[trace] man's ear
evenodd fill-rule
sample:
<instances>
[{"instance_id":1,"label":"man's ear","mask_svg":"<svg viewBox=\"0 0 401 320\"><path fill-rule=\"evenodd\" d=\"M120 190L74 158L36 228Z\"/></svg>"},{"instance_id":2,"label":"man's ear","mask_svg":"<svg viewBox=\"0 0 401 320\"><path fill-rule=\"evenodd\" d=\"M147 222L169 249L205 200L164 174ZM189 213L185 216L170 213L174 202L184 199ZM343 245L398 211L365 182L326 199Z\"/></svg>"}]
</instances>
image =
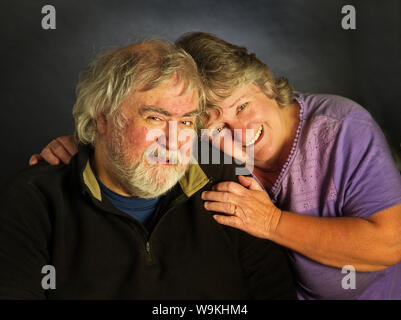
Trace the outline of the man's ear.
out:
<instances>
[{"instance_id":1,"label":"man's ear","mask_svg":"<svg viewBox=\"0 0 401 320\"><path fill-rule=\"evenodd\" d=\"M96 122L97 130L100 135L102 135L106 134L107 130L107 120L104 114L99 114L96 118Z\"/></svg>"}]
</instances>

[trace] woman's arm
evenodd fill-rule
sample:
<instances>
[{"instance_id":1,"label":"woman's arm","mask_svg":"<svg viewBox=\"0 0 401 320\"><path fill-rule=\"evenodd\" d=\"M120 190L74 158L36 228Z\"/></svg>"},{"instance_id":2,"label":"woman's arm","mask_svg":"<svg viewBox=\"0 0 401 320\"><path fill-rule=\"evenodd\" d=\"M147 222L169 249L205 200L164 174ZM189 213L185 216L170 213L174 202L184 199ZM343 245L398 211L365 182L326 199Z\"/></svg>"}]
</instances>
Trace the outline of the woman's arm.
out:
<instances>
[{"instance_id":1,"label":"woman's arm","mask_svg":"<svg viewBox=\"0 0 401 320\"><path fill-rule=\"evenodd\" d=\"M298 252L320 263L341 268L346 265L353 265L357 271L376 271L384 269L401 261L401 204L377 213L367 219L352 217L321 218L283 211L278 227L270 236L271 240Z\"/></svg>"},{"instance_id":2,"label":"woman's arm","mask_svg":"<svg viewBox=\"0 0 401 320\"><path fill-rule=\"evenodd\" d=\"M346 265L353 265L357 271L378 271L397 263L401 260L401 204L392 207L379 212L366 219L355 217L338 217L334 218L316 217L290 212L282 211L275 207L268 196L261 188L254 179L247 177L239 177L242 186L234 182L225 182L217 184L212 191L202 193L202 199L207 200L204 205L207 210L224 213L228 216L218 215L214 216L217 222L240 229L255 236L268 239L302 254L320 263L340 268Z\"/></svg>"}]
</instances>

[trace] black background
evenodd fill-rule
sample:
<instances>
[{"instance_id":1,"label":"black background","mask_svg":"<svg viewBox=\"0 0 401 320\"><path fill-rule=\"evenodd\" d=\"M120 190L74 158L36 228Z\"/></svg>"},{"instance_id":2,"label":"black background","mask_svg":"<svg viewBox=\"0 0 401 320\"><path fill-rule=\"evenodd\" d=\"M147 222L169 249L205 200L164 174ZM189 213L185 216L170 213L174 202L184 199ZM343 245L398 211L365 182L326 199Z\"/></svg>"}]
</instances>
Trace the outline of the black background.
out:
<instances>
[{"instance_id":1,"label":"black background","mask_svg":"<svg viewBox=\"0 0 401 320\"><path fill-rule=\"evenodd\" d=\"M26 166L30 155L38 152L53 138L74 132L71 111L75 98L75 88L79 73L95 55L101 49L124 45L150 37L157 37L173 41L184 32L195 31L211 32L230 42L246 46L267 64L276 76L286 75L297 91L339 94L355 100L369 110L379 123L390 135L394 144L399 148L401 137L401 2L397 0L370 0L350 1L328 0L234 1L197 1L185 0L181 1L131 0L108 1L104 0L76 1L1 0L0 6L1 64L1 116L0 120L1 150L1 160L0 186L16 171ZM347 4L355 5L356 13L356 30L342 30L341 25L341 7ZM41 26L42 15L41 10L46 3L56 7L56 30L43 30Z\"/></svg>"}]
</instances>

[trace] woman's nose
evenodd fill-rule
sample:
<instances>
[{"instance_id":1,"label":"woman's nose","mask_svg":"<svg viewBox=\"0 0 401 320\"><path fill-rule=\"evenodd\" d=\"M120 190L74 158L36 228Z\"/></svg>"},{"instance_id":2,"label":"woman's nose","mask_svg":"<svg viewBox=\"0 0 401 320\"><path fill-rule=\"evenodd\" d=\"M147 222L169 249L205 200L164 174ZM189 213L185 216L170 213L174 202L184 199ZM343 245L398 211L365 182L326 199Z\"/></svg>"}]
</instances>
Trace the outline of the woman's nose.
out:
<instances>
[{"instance_id":1,"label":"woman's nose","mask_svg":"<svg viewBox=\"0 0 401 320\"><path fill-rule=\"evenodd\" d=\"M246 128L245 124L239 121L235 121L227 124L227 128L229 128L231 132L232 136L234 140L241 143L241 144L245 144L247 136L247 131L249 131L250 130Z\"/></svg>"}]
</instances>

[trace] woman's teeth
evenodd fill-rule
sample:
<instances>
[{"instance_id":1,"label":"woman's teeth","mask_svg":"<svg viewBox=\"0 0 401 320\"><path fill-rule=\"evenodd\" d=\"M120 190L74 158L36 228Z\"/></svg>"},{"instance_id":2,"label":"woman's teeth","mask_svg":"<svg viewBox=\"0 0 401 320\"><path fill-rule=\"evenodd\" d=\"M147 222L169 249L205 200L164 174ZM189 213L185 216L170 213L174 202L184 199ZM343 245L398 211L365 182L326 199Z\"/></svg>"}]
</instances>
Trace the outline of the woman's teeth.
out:
<instances>
[{"instance_id":1,"label":"woman's teeth","mask_svg":"<svg viewBox=\"0 0 401 320\"><path fill-rule=\"evenodd\" d=\"M262 132L263 127L262 124L256 133L253 139L247 143L246 142L246 146L252 145L253 144L257 141L260 136Z\"/></svg>"}]
</instances>

